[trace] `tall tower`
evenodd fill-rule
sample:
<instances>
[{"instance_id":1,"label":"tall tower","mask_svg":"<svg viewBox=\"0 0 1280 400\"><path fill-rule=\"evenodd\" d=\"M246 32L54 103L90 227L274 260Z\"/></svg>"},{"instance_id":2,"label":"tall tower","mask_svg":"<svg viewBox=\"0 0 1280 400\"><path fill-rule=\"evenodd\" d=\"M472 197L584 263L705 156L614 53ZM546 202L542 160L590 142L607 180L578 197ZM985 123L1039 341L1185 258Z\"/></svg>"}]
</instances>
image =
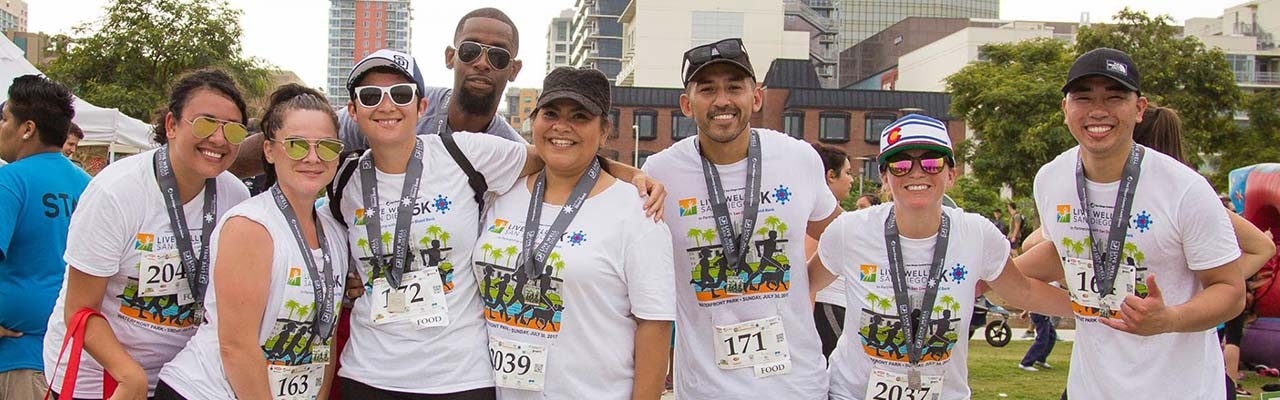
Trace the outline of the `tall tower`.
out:
<instances>
[{"instance_id":1,"label":"tall tower","mask_svg":"<svg viewBox=\"0 0 1280 400\"><path fill-rule=\"evenodd\" d=\"M18 32L27 32L27 27L28 7L26 2L22 0L4 0L0 2L0 31L9 32L13 31Z\"/></svg>"},{"instance_id":2,"label":"tall tower","mask_svg":"<svg viewBox=\"0 0 1280 400\"><path fill-rule=\"evenodd\" d=\"M411 33L411 0L330 0L328 73L327 88L327 95L330 102L335 105L345 104L348 100L346 81L350 71L356 61L379 49L387 48L408 53L410 47Z\"/></svg>"},{"instance_id":3,"label":"tall tower","mask_svg":"<svg viewBox=\"0 0 1280 400\"><path fill-rule=\"evenodd\" d=\"M576 0L571 28L571 39L569 65L576 67L590 67L602 71L609 79L612 84L621 70L622 50L622 26L618 19L630 0Z\"/></svg>"},{"instance_id":4,"label":"tall tower","mask_svg":"<svg viewBox=\"0 0 1280 400\"><path fill-rule=\"evenodd\" d=\"M572 28L572 23L575 13L575 9L566 9L561 12L559 16L552 19L548 28L547 41L546 70L549 72L558 67L570 65L569 60L571 47L573 43Z\"/></svg>"},{"instance_id":5,"label":"tall tower","mask_svg":"<svg viewBox=\"0 0 1280 400\"><path fill-rule=\"evenodd\" d=\"M997 19L999 15L1000 0L834 0L834 6L839 27L837 52L853 46L865 39L910 16L923 17L974 18Z\"/></svg>"}]
</instances>

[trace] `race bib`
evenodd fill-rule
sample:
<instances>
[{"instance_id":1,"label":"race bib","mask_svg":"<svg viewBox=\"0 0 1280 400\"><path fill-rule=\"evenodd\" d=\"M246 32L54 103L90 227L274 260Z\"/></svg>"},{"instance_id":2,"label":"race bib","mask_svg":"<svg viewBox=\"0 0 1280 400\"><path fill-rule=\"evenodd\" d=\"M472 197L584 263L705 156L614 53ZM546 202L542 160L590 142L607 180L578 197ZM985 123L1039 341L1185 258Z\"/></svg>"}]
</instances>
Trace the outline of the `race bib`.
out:
<instances>
[{"instance_id":1,"label":"race bib","mask_svg":"<svg viewBox=\"0 0 1280 400\"><path fill-rule=\"evenodd\" d=\"M1118 311L1126 296L1134 294L1136 283L1135 277L1136 271L1133 265L1119 265L1112 294L1105 296L1101 296L1094 270L1092 261L1087 259L1071 258L1066 258L1063 263L1065 276L1064 281L1068 284L1070 298L1074 303L1088 308Z\"/></svg>"},{"instance_id":2,"label":"race bib","mask_svg":"<svg viewBox=\"0 0 1280 400\"><path fill-rule=\"evenodd\" d=\"M328 364L331 358L331 347L328 345L313 345L311 351L312 357L311 362L315 364Z\"/></svg>"},{"instance_id":3,"label":"race bib","mask_svg":"<svg viewBox=\"0 0 1280 400\"><path fill-rule=\"evenodd\" d=\"M269 381L273 398L277 400L312 400L317 398L323 380L325 364L311 364L294 366L272 365L268 366Z\"/></svg>"},{"instance_id":4,"label":"race bib","mask_svg":"<svg viewBox=\"0 0 1280 400\"><path fill-rule=\"evenodd\" d=\"M864 400L936 400L941 399L944 377L939 375L920 375L920 389L913 389L909 387L907 375L895 373L878 369L872 369L868 381L867 389Z\"/></svg>"},{"instance_id":5,"label":"race bib","mask_svg":"<svg viewBox=\"0 0 1280 400\"><path fill-rule=\"evenodd\" d=\"M442 281L436 268L427 268L422 270L410 272L403 274L400 287L393 290L384 277L373 280L372 312L371 316L374 325L406 320L412 321L420 328L444 326L449 324L448 311Z\"/></svg>"},{"instance_id":6,"label":"race bib","mask_svg":"<svg viewBox=\"0 0 1280 400\"><path fill-rule=\"evenodd\" d=\"M543 391L546 369L547 351L545 346L523 343L490 336L489 341L490 360L494 369L494 378L497 386L505 388L533 391Z\"/></svg>"},{"instance_id":7,"label":"race bib","mask_svg":"<svg viewBox=\"0 0 1280 400\"><path fill-rule=\"evenodd\" d=\"M780 316L776 316L732 325L715 327L717 366L721 369L733 369L754 367L757 378L788 373L790 369L790 356L782 322Z\"/></svg>"},{"instance_id":8,"label":"race bib","mask_svg":"<svg viewBox=\"0 0 1280 400\"><path fill-rule=\"evenodd\" d=\"M141 297L152 297L178 295L178 304L183 305L195 302L186 276L186 272L181 263L179 254L176 250L164 252L144 252L139 265L138 284L138 292Z\"/></svg>"}]
</instances>

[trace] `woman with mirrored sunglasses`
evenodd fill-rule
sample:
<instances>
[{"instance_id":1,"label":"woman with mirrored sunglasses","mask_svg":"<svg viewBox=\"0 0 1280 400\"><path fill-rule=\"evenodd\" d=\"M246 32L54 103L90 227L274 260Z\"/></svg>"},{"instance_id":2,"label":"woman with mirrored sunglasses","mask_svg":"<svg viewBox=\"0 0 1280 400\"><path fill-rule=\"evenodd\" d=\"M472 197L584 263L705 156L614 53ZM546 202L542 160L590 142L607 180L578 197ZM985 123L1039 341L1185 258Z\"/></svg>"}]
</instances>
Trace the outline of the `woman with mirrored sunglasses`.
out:
<instances>
[{"instance_id":1,"label":"woman with mirrored sunglasses","mask_svg":"<svg viewBox=\"0 0 1280 400\"><path fill-rule=\"evenodd\" d=\"M207 290L210 235L219 217L249 196L245 186L227 171L245 134L246 105L232 77L218 70L200 70L182 77L173 85L164 117L157 122L155 139L165 146L111 163L90 182L71 221L65 260L68 265L67 279L50 320L44 346L46 376L64 376L67 366L66 360L59 362L58 352L64 337L68 320L85 307L99 311L106 317L89 319L84 349L93 357L84 359L79 368L76 395L86 398L103 398L103 371L109 372L120 384L115 390L117 399L143 399L153 393L160 368L181 350L202 320L202 301Z\"/></svg>"},{"instance_id":2,"label":"woman with mirrored sunglasses","mask_svg":"<svg viewBox=\"0 0 1280 400\"><path fill-rule=\"evenodd\" d=\"M182 399L327 399L333 371L332 350L337 311L341 300L341 280L346 272L348 255L345 242L345 230L325 209L315 210L315 197L335 175L342 144L337 138L338 118L321 93L295 84L284 85L273 93L260 123L266 139L262 150L278 181L268 190L232 208L222 218L213 234L211 290L205 301L207 319L188 344L161 372L155 400Z\"/></svg>"},{"instance_id":3,"label":"woman with mirrored sunglasses","mask_svg":"<svg viewBox=\"0 0 1280 400\"><path fill-rule=\"evenodd\" d=\"M830 359L831 399L909 398L968 399L970 395L967 376L968 329L977 281L983 281L1014 306L1046 314L1071 315L1070 304L1064 291L1022 275L1012 263L1003 234L983 216L943 205L943 193L954 184L956 175L950 138L945 124L933 118L912 114L901 117L882 132L880 157L882 183L892 194L895 201L844 214L831 224L819 240L818 256L810 260L815 282L829 282L836 275L845 276L848 311L844 335Z\"/></svg>"},{"instance_id":4,"label":"woman with mirrored sunglasses","mask_svg":"<svg viewBox=\"0 0 1280 400\"><path fill-rule=\"evenodd\" d=\"M663 391L672 321L675 316L674 268L669 228L644 216L633 186L617 179L597 154L609 131L610 85L604 74L596 70L560 67L547 76L532 116L534 146L546 165L538 174L520 179L513 188L497 198L484 219L484 226L502 227L484 231L472 259L489 336L488 347L499 400L537 399L658 399Z\"/></svg>"}]
</instances>

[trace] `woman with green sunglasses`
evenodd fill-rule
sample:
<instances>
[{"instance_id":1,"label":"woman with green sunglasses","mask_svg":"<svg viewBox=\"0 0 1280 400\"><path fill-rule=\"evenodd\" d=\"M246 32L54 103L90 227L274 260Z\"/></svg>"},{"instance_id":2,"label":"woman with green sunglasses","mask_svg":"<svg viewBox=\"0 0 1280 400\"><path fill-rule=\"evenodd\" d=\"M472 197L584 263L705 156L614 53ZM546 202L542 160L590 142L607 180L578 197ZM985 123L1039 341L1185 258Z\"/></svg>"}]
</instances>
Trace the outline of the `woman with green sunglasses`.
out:
<instances>
[{"instance_id":1,"label":"woman with green sunglasses","mask_svg":"<svg viewBox=\"0 0 1280 400\"><path fill-rule=\"evenodd\" d=\"M348 254L345 242L346 231L325 209L315 210L314 197L335 175L343 143L337 139L338 124L336 115L320 93L293 83L276 89L262 119L265 158L278 180L270 189L229 210L214 232L212 284L206 303L207 319L188 344L161 373L155 399L272 398L276 399L327 398L332 376L333 335L341 294L340 278L346 274Z\"/></svg>"},{"instance_id":2,"label":"woman with green sunglasses","mask_svg":"<svg viewBox=\"0 0 1280 400\"><path fill-rule=\"evenodd\" d=\"M152 396L161 367L181 350L202 322L202 302L208 282L209 237L219 216L249 196L245 186L227 171L243 137L246 105L233 79L223 71L201 70L182 77L172 88L166 113L156 127L156 140L165 146L111 164L89 183L71 220L64 259L68 266L65 284L53 311L44 344L45 375L62 377L68 365L58 357L68 321L85 307L101 312L107 317L89 319L84 348L93 359L86 358L80 366L75 394L88 398L104 398L104 371L119 381L115 399L142 399Z\"/></svg>"}]
</instances>

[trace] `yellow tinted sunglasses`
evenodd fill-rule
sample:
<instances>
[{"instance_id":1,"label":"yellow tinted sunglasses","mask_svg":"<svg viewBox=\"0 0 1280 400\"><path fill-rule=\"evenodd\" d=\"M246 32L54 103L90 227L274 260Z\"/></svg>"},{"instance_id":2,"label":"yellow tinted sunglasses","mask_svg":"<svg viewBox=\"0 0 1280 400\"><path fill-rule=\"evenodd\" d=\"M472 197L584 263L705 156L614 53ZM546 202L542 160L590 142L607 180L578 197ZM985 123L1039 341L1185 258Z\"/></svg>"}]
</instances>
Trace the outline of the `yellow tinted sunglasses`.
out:
<instances>
[{"instance_id":1,"label":"yellow tinted sunglasses","mask_svg":"<svg viewBox=\"0 0 1280 400\"><path fill-rule=\"evenodd\" d=\"M336 139L315 139L311 140L298 137L289 137L278 141L283 146L286 156L295 161L300 161L304 159L315 149L317 156L321 161L328 162L334 161L338 159L344 147L344 143Z\"/></svg>"},{"instance_id":2,"label":"yellow tinted sunglasses","mask_svg":"<svg viewBox=\"0 0 1280 400\"><path fill-rule=\"evenodd\" d=\"M201 139L210 138L221 126L224 137L228 143L235 145L242 143L248 135L247 127L243 124L232 121L221 120L206 116L199 116L187 121L191 124L194 136Z\"/></svg>"}]
</instances>

